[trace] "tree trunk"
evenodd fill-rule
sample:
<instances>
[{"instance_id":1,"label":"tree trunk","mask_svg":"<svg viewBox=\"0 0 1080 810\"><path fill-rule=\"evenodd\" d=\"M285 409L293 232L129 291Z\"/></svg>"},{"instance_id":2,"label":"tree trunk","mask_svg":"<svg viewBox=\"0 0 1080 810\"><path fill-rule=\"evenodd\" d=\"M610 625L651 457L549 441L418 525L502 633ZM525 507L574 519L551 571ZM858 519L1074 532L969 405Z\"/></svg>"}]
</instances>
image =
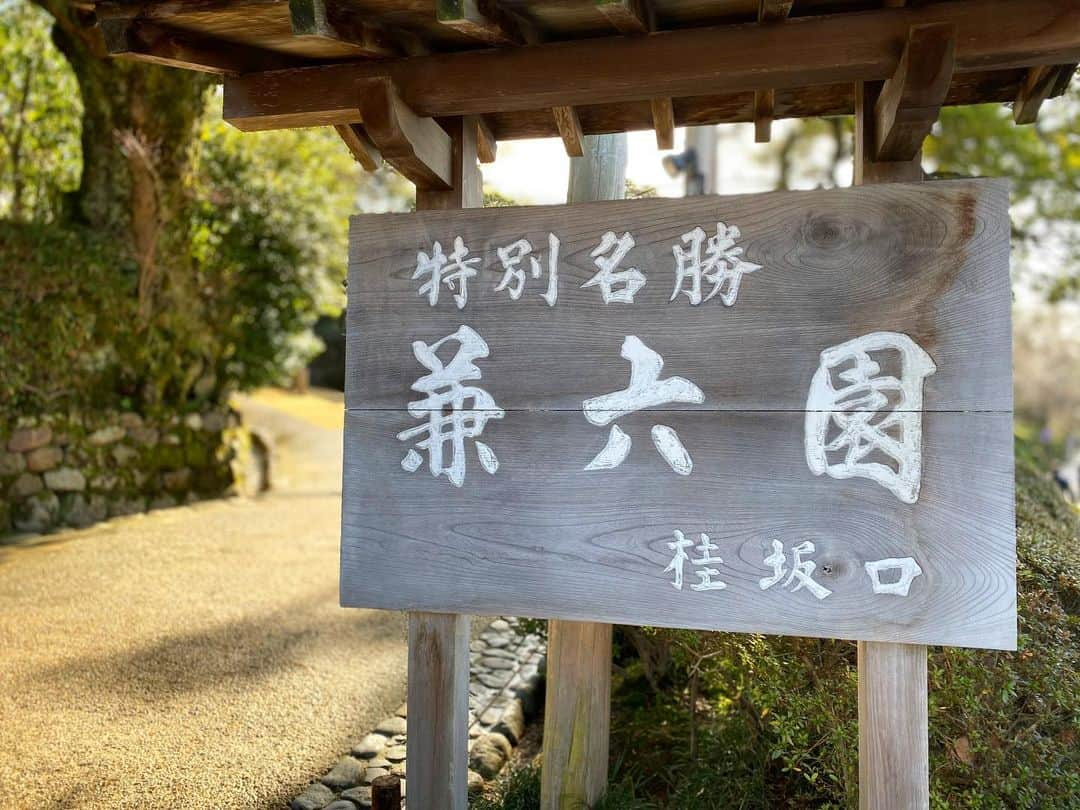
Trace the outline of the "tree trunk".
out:
<instances>
[{"instance_id":1,"label":"tree trunk","mask_svg":"<svg viewBox=\"0 0 1080 810\"><path fill-rule=\"evenodd\" d=\"M181 214L197 126L203 114L205 92L213 80L203 74L108 58L99 29L87 26L87 16L65 0L34 0L54 17L53 39L77 76L84 109L81 138L83 163L80 186L66 199L65 218L113 235L130 253L139 266L139 305L143 319L150 317L155 291L163 274L186 267L186 219Z\"/></svg>"}]
</instances>

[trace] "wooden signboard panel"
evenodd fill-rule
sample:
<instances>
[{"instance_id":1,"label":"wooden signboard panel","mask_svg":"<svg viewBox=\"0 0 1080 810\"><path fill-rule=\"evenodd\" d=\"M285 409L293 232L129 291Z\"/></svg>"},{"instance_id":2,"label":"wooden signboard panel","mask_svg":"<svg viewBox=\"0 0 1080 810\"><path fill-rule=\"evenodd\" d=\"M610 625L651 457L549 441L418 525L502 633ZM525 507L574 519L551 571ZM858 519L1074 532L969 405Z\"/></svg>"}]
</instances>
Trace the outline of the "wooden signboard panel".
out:
<instances>
[{"instance_id":1,"label":"wooden signboard panel","mask_svg":"<svg viewBox=\"0 0 1080 810\"><path fill-rule=\"evenodd\" d=\"M356 217L351 225L341 597L343 605L468 613L500 613L611 622L1009 649L1015 647L1015 541L1013 495L1008 193L1001 181L971 180L821 191Z\"/></svg>"}]
</instances>

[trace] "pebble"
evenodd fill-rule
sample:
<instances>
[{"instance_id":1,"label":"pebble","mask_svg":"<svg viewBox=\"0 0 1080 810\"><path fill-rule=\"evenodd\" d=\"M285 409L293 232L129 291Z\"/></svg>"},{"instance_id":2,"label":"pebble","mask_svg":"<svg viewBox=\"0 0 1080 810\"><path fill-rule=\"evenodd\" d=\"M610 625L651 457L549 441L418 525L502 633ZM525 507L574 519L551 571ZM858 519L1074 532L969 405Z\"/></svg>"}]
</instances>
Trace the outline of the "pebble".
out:
<instances>
[{"instance_id":1,"label":"pebble","mask_svg":"<svg viewBox=\"0 0 1080 810\"><path fill-rule=\"evenodd\" d=\"M323 784L336 790L352 787L358 785L364 772L365 765L353 757L345 756L320 780Z\"/></svg>"},{"instance_id":2,"label":"pebble","mask_svg":"<svg viewBox=\"0 0 1080 810\"><path fill-rule=\"evenodd\" d=\"M30 473L23 473L14 481L9 490L9 496L13 499L23 498L41 491L44 487L40 476Z\"/></svg>"},{"instance_id":3,"label":"pebble","mask_svg":"<svg viewBox=\"0 0 1080 810\"><path fill-rule=\"evenodd\" d=\"M510 678L509 673L496 674L481 672L476 677L481 683L494 689L501 689L509 682Z\"/></svg>"},{"instance_id":4,"label":"pebble","mask_svg":"<svg viewBox=\"0 0 1080 810\"><path fill-rule=\"evenodd\" d=\"M473 741L471 747L469 763L471 768L487 779L494 778L502 768L512 751L509 741L501 734L489 733Z\"/></svg>"},{"instance_id":5,"label":"pebble","mask_svg":"<svg viewBox=\"0 0 1080 810\"><path fill-rule=\"evenodd\" d=\"M490 633L484 633L480 636L487 644L489 647L498 648L505 647L509 644L509 640L507 637Z\"/></svg>"},{"instance_id":6,"label":"pebble","mask_svg":"<svg viewBox=\"0 0 1080 810\"><path fill-rule=\"evenodd\" d=\"M26 465L27 469L33 472L41 472L52 469L59 465L63 458L63 450L57 447L47 446L45 447L40 447L29 452L25 455Z\"/></svg>"},{"instance_id":7,"label":"pebble","mask_svg":"<svg viewBox=\"0 0 1080 810\"><path fill-rule=\"evenodd\" d=\"M507 705L493 731L500 733L507 737L513 745L517 745L524 733L525 725L525 718L522 703L517 700L513 700Z\"/></svg>"},{"instance_id":8,"label":"pebble","mask_svg":"<svg viewBox=\"0 0 1080 810\"><path fill-rule=\"evenodd\" d=\"M397 745L388 748L384 751L383 755L385 759L392 763L403 762L406 758L406 745Z\"/></svg>"},{"instance_id":9,"label":"pebble","mask_svg":"<svg viewBox=\"0 0 1080 810\"><path fill-rule=\"evenodd\" d=\"M334 793L324 785L319 783L313 783L305 791L293 799L290 805L291 810L323 810L329 802L334 801Z\"/></svg>"},{"instance_id":10,"label":"pebble","mask_svg":"<svg viewBox=\"0 0 1080 810\"><path fill-rule=\"evenodd\" d=\"M517 665L515 660L505 658L487 657L481 660L481 664L486 667L493 670L511 670L515 669Z\"/></svg>"},{"instance_id":11,"label":"pebble","mask_svg":"<svg viewBox=\"0 0 1080 810\"><path fill-rule=\"evenodd\" d=\"M356 804L361 808L368 808L372 806L372 790L370 786L366 785L351 788L341 793L341 798L346 799Z\"/></svg>"},{"instance_id":12,"label":"pebble","mask_svg":"<svg viewBox=\"0 0 1080 810\"><path fill-rule=\"evenodd\" d=\"M405 718L395 716L386 719L379 723L375 728L375 732L390 736L397 734L405 734L407 731L407 722Z\"/></svg>"},{"instance_id":13,"label":"pebble","mask_svg":"<svg viewBox=\"0 0 1080 810\"><path fill-rule=\"evenodd\" d=\"M490 630L501 633L509 631L511 628L509 623L503 619L496 619L490 623L489 628Z\"/></svg>"},{"instance_id":14,"label":"pebble","mask_svg":"<svg viewBox=\"0 0 1080 810\"><path fill-rule=\"evenodd\" d=\"M21 454L0 452L0 476L6 476L18 474L25 470L26 466L25 457Z\"/></svg>"},{"instance_id":15,"label":"pebble","mask_svg":"<svg viewBox=\"0 0 1080 810\"><path fill-rule=\"evenodd\" d=\"M102 446L114 443L125 437L126 433L126 429L118 425L114 425L101 428L90 435L87 440L91 445L98 446Z\"/></svg>"},{"instance_id":16,"label":"pebble","mask_svg":"<svg viewBox=\"0 0 1080 810\"><path fill-rule=\"evenodd\" d=\"M380 753L386 746L387 742L387 738L380 734L371 733L367 735L356 745L352 749L352 754L356 757L363 759L370 759Z\"/></svg>"},{"instance_id":17,"label":"pebble","mask_svg":"<svg viewBox=\"0 0 1080 810\"><path fill-rule=\"evenodd\" d=\"M369 784L380 776L390 773L389 767L368 767L364 773L362 781L365 783Z\"/></svg>"},{"instance_id":18,"label":"pebble","mask_svg":"<svg viewBox=\"0 0 1080 810\"><path fill-rule=\"evenodd\" d=\"M356 805L350 801L342 799L338 799L325 806L324 810L356 810Z\"/></svg>"},{"instance_id":19,"label":"pebble","mask_svg":"<svg viewBox=\"0 0 1080 810\"><path fill-rule=\"evenodd\" d=\"M13 453L22 453L48 444L52 437L52 430L48 425L34 428L24 428L16 431L11 435L6 448Z\"/></svg>"},{"instance_id":20,"label":"pebble","mask_svg":"<svg viewBox=\"0 0 1080 810\"><path fill-rule=\"evenodd\" d=\"M44 473L45 485L50 489L56 491L68 491L73 492L86 490L86 480L83 474L74 468L65 467Z\"/></svg>"},{"instance_id":21,"label":"pebble","mask_svg":"<svg viewBox=\"0 0 1080 810\"><path fill-rule=\"evenodd\" d=\"M484 786L484 779L480 774L470 768L467 773L467 788L469 795L478 795Z\"/></svg>"}]
</instances>

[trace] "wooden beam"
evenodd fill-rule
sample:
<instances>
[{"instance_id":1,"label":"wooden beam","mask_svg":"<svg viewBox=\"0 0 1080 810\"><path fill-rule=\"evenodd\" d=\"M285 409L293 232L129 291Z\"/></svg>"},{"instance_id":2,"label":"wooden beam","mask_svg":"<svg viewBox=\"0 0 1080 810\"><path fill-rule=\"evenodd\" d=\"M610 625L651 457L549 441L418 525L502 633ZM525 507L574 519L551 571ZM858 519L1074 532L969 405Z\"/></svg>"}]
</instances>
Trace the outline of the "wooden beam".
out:
<instances>
[{"instance_id":1,"label":"wooden beam","mask_svg":"<svg viewBox=\"0 0 1080 810\"><path fill-rule=\"evenodd\" d=\"M289 0L290 21L293 35L300 38L319 41L330 41L349 45L360 55L370 58L387 58L398 55L402 52L378 27L344 17L331 19L324 0Z\"/></svg>"},{"instance_id":2,"label":"wooden beam","mask_svg":"<svg viewBox=\"0 0 1080 810\"><path fill-rule=\"evenodd\" d=\"M374 171L382 165L382 155L361 126L353 124L340 124L333 127L358 163L367 171Z\"/></svg>"},{"instance_id":3,"label":"wooden beam","mask_svg":"<svg viewBox=\"0 0 1080 810\"><path fill-rule=\"evenodd\" d=\"M655 10L651 0L595 0L596 7L619 33L629 35L649 33L656 29Z\"/></svg>"},{"instance_id":4,"label":"wooden beam","mask_svg":"<svg viewBox=\"0 0 1080 810\"><path fill-rule=\"evenodd\" d=\"M483 207L482 179L478 164L477 121L476 117L461 117L445 120L442 125L451 141L451 179L449 189L416 189L417 210L444 210Z\"/></svg>"},{"instance_id":5,"label":"wooden beam","mask_svg":"<svg viewBox=\"0 0 1080 810\"><path fill-rule=\"evenodd\" d=\"M202 14L228 10L255 9L284 5L288 0L165 0L161 2L128 2L109 0L94 3L94 13L99 20L112 19L132 19L166 21L192 14Z\"/></svg>"},{"instance_id":6,"label":"wooden beam","mask_svg":"<svg viewBox=\"0 0 1080 810\"><path fill-rule=\"evenodd\" d=\"M119 18L111 18L98 21L108 53L113 56L189 70L227 76L240 74L249 71L287 67L300 63L297 59L245 45L215 42L152 22Z\"/></svg>"},{"instance_id":7,"label":"wooden beam","mask_svg":"<svg viewBox=\"0 0 1080 810\"><path fill-rule=\"evenodd\" d=\"M451 189L452 146L450 137L433 119L419 117L402 101L389 81L384 80L368 86L360 94L360 112L366 132L386 161L421 189Z\"/></svg>"},{"instance_id":8,"label":"wooden beam","mask_svg":"<svg viewBox=\"0 0 1080 810\"><path fill-rule=\"evenodd\" d=\"M583 155L583 134L578 116L572 106L553 107L552 111L560 136L563 141L567 154L572 157L579 157Z\"/></svg>"},{"instance_id":9,"label":"wooden beam","mask_svg":"<svg viewBox=\"0 0 1080 810\"><path fill-rule=\"evenodd\" d=\"M497 142L493 134L489 124L483 117L476 117L477 129L477 148L478 158L480 163L491 163L495 162L497 154Z\"/></svg>"},{"instance_id":10,"label":"wooden beam","mask_svg":"<svg viewBox=\"0 0 1080 810\"><path fill-rule=\"evenodd\" d=\"M794 0L759 0L758 11L758 22L763 23L778 22L784 20L789 16Z\"/></svg>"},{"instance_id":11,"label":"wooden beam","mask_svg":"<svg viewBox=\"0 0 1080 810\"><path fill-rule=\"evenodd\" d=\"M674 134L675 124L673 103L671 98L659 98L650 100L650 104L653 124L656 136L657 145L658 149L674 149Z\"/></svg>"},{"instance_id":12,"label":"wooden beam","mask_svg":"<svg viewBox=\"0 0 1080 810\"><path fill-rule=\"evenodd\" d=\"M937 119L951 83L955 60L956 26L950 23L913 26L898 66L892 77L885 82L875 107L876 129L876 161L897 161L910 160L921 150L922 144Z\"/></svg>"},{"instance_id":13,"label":"wooden beam","mask_svg":"<svg viewBox=\"0 0 1080 810\"><path fill-rule=\"evenodd\" d=\"M644 37L612 37L545 44L529 47L442 54L370 64L354 63L247 75L225 81L225 117L241 129L252 130L323 124L328 114L355 106L356 82L378 76L391 77L403 98L419 115L434 117L548 109L558 106L621 103L765 89L782 89L848 82L885 80L893 75L912 24L954 23L958 30L955 57L956 71L981 71L1080 61L1080 10L1074 0L956 0L907 8L795 18L774 26L740 25L658 32Z\"/></svg>"},{"instance_id":14,"label":"wooden beam","mask_svg":"<svg viewBox=\"0 0 1080 810\"><path fill-rule=\"evenodd\" d=\"M469 617L455 614L409 613L408 625L407 732L409 750L408 771L408 791L410 803L417 807L467 810L467 759L469 692Z\"/></svg>"},{"instance_id":15,"label":"wooden beam","mask_svg":"<svg viewBox=\"0 0 1080 810\"><path fill-rule=\"evenodd\" d=\"M497 0L436 0L436 21L479 41L496 47L534 43L540 41L536 28L519 16L503 8Z\"/></svg>"},{"instance_id":16,"label":"wooden beam","mask_svg":"<svg viewBox=\"0 0 1080 810\"><path fill-rule=\"evenodd\" d=\"M876 161L876 145L877 141L875 107L880 94L881 83L857 83L855 89L855 148L854 185L860 185L881 182L916 181L922 180L921 151L909 160L903 161L880 162Z\"/></svg>"},{"instance_id":17,"label":"wooden beam","mask_svg":"<svg viewBox=\"0 0 1080 810\"><path fill-rule=\"evenodd\" d=\"M1013 106L1014 122L1021 125L1035 123L1040 107L1046 99L1064 92L1077 68L1077 64L1055 66L1042 66L1029 68Z\"/></svg>"},{"instance_id":18,"label":"wooden beam","mask_svg":"<svg viewBox=\"0 0 1080 810\"><path fill-rule=\"evenodd\" d=\"M771 138L771 126L774 118L775 90L755 90L754 109L755 143L768 143Z\"/></svg>"}]
</instances>

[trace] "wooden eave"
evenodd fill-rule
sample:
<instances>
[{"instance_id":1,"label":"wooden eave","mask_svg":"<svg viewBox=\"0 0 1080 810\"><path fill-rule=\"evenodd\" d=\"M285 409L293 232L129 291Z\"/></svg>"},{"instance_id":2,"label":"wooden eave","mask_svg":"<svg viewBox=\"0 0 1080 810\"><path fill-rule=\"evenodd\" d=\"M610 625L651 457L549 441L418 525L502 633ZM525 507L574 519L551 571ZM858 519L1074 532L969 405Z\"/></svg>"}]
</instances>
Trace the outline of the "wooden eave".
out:
<instances>
[{"instance_id":1,"label":"wooden eave","mask_svg":"<svg viewBox=\"0 0 1080 810\"><path fill-rule=\"evenodd\" d=\"M221 73L225 78L225 117L243 130L319 125L362 126L358 95L373 83L389 81L409 108L421 117L479 115L493 138L576 137L566 122L576 120L583 134L654 129L658 109L666 129L668 104L676 126L775 119L854 114L854 82L887 80L897 69L913 26L955 25L955 64L942 104L1014 102L1023 109L1017 121L1031 121L1043 99L1063 93L1080 54L1080 0L934 0L897 5L896 0L800 0L782 4L763 0L493 0L445 5L446 0L325 0L324 16L334 24L328 36L295 33L289 0L153 0L135 3L112 0L95 4L109 47L120 56ZM362 28L378 35L378 52L346 33Z\"/></svg>"}]
</instances>

